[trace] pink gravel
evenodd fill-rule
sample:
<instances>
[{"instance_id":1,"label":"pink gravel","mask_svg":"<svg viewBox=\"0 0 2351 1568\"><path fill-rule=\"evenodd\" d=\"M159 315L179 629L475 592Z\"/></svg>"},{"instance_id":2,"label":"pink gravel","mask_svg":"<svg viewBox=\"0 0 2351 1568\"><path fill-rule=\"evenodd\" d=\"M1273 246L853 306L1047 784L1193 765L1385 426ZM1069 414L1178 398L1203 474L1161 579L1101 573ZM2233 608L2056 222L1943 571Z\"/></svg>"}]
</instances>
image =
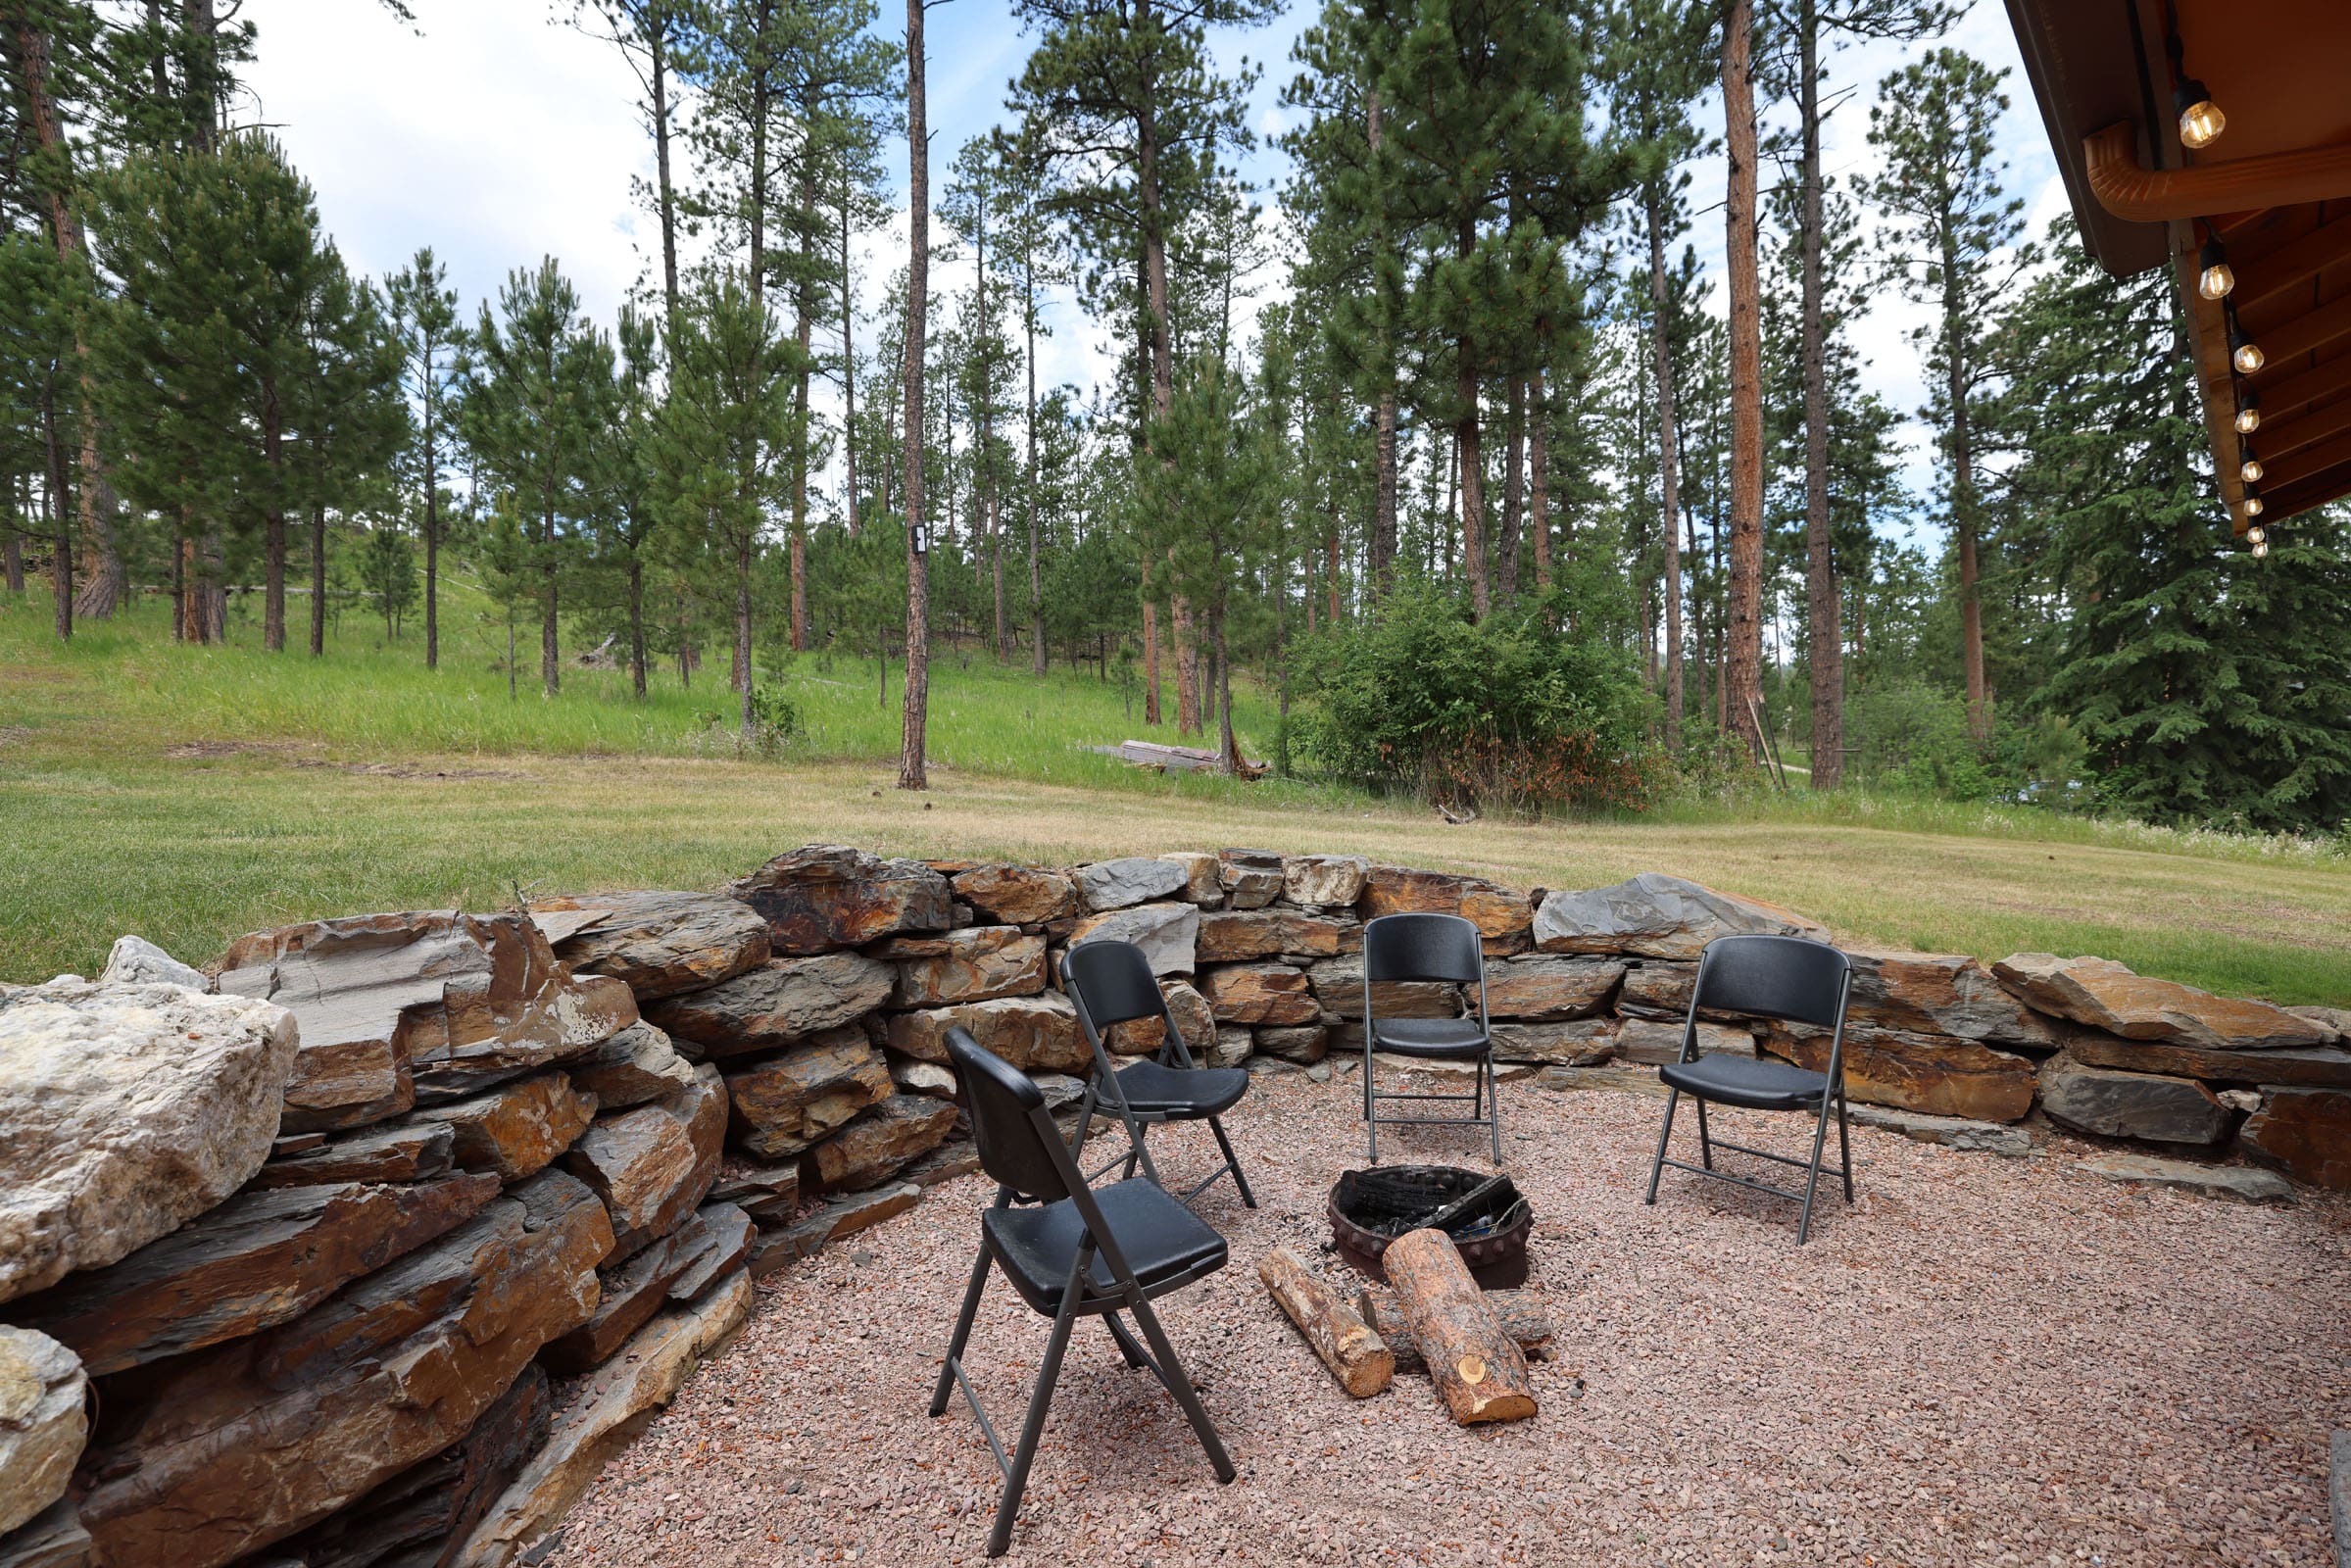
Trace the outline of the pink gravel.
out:
<instances>
[{"instance_id":1,"label":"pink gravel","mask_svg":"<svg viewBox=\"0 0 2351 1568\"><path fill-rule=\"evenodd\" d=\"M1228 1121L1263 1206L1250 1212L1224 1182L1200 1205L1233 1245L1228 1268L1165 1301L1161 1313L1241 1470L1220 1488L1177 1408L1148 1374L1127 1371L1102 1329L1080 1324L1005 1564L2332 1564L2324 1481L2328 1431L2351 1425L2351 1201L2308 1195L2285 1210L2116 1185L2074 1168L2082 1148L2061 1141L2030 1162L1954 1152L1856 1127L1858 1205L1824 1200L1810 1246L1794 1248L1794 1207L1670 1171L1655 1208L1640 1202L1661 1104L1629 1095L1503 1088L1508 1167L1537 1206L1533 1280L1552 1300L1558 1353L1533 1369L1542 1414L1509 1427L1455 1429L1418 1374L1362 1402L1338 1390L1256 1281L1255 1260L1285 1244L1346 1279L1321 1249L1328 1185L1362 1156L1356 1089L1264 1078ZM985 1444L960 1398L936 1422L926 1404L993 1186L975 1176L937 1188L920 1207L764 1283L752 1325L604 1475L564 1525L550 1565L979 1564L1001 1483ZM1049 1329L996 1279L968 1361L1008 1443ZM1478 1135L1399 1129L1391 1156L1477 1165ZM1210 1161L1205 1130L1175 1127L1151 1142L1170 1183ZM1792 1148L1796 1119L1723 1114L1726 1136Z\"/></svg>"}]
</instances>

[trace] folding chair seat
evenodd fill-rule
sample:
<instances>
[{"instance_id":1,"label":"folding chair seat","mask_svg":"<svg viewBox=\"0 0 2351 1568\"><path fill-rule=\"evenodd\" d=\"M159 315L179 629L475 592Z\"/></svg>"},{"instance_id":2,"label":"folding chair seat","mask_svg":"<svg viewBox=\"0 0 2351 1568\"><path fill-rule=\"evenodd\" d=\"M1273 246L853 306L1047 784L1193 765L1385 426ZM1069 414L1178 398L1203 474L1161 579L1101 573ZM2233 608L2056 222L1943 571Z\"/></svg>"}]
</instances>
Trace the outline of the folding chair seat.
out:
<instances>
[{"instance_id":1,"label":"folding chair seat","mask_svg":"<svg viewBox=\"0 0 2351 1568\"><path fill-rule=\"evenodd\" d=\"M1363 1072L1364 1106L1370 1163L1377 1164L1377 1130L1380 1125L1484 1125L1490 1128L1494 1162L1501 1160L1492 1041L1488 1020L1482 938L1474 923L1458 916L1427 911L1381 916L1365 925L1362 959L1365 1027ZM1435 981L1476 986L1477 1015L1446 1019L1380 1017L1375 1008L1375 984ZM1375 1052L1428 1060L1472 1061L1475 1065L1472 1094L1380 1091L1375 1082ZM1470 1104L1468 1115L1421 1117L1381 1115L1378 1106L1383 1100Z\"/></svg>"},{"instance_id":2,"label":"folding chair seat","mask_svg":"<svg viewBox=\"0 0 2351 1568\"><path fill-rule=\"evenodd\" d=\"M1101 1316L1128 1365L1151 1370L1181 1406L1221 1483L1232 1481L1237 1471L1150 1302L1222 1268L1229 1256L1224 1239L1151 1180L1128 1180L1097 1192L1089 1188L1034 1083L955 1027L944 1041L963 1090L981 1167L1001 1184L995 1204L982 1218L981 1245L928 1410L934 1418L946 1412L952 1387L961 1387L1005 1481L986 1550L992 1558L1006 1549L1075 1322L1082 1316ZM1007 1456L962 1362L989 1274L1000 1266L1027 1305L1053 1321L1016 1446ZM1122 1325L1120 1313L1132 1315L1150 1348Z\"/></svg>"},{"instance_id":3,"label":"folding chair seat","mask_svg":"<svg viewBox=\"0 0 2351 1568\"><path fill-rule=\"evenodd\" d=\"M1063 983L1096 1059L1096 1073L1085 1098L1076 1152L1082 1152L1099 1105L1114 1106L1129 1138L1123 1175L1133 1178L1138 1165L1155 1183L1160 1177L1146 1144L1145 1128L1151 1123L1206 1120L1225 1161L1181 1196L1187 1204L1229 1171L1247 1207L1257 1205L1220 1116L1248 1094L1249 1074L1241 1068L1206 1068L1196 1066L1144 952L1132 943L1102 939L1073 946L1063 959ZM1154 1017L1162 1023L1164 1039L1156 1055L1115 1067L1105 1046L1105 1033L1116 1023ZM1121 1162L1115 1159L1088 1174L1098 1178Z\"/></svg>"},{"instance_id":4,"label":"folding chair seat","mask_svg":"<svg viewBox=\"0 0 2351 1568\"><path fill-rule=\"evenodd\" d=\"M1832 946L1794 938L1761 935L1717 937L1703 952L1677 1058L1658 1069L1670 1093L1644 1202L1654 1204L1663 1169L1669 1167L1801 1202L1798 1245L1808 1240L1831 1107L1836 1111L1844 1198L1849 1205L1853 1198L1841 1044L1851 981L1849 960ZM1826 1071L1814 1071L1772 1058L1698 1054L1696 1023L1703 1008L1813 1025L1833 1031ZM1817 1119L1809 1161L1713 1137L1705 1114L1708 1102L1763 1111L1809 1111ZM1715 1167L1715 1151L1724 1149L1806 1171L1802 1189L1780 1187ZM1669 1157L1670 1140L1680 1101L1687 1094L1695 1102L1702 1162L1694 1164Z\"/></svg>"}]
</instances>

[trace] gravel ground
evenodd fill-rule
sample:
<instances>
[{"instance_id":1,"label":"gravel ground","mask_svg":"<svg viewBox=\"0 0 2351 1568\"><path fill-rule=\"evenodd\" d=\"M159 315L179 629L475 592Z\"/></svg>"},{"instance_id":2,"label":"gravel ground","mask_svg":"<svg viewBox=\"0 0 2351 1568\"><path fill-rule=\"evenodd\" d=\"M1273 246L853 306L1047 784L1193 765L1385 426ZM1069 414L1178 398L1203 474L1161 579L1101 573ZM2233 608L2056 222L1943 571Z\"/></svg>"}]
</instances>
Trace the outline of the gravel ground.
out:
<instances>
[{"instance_id":1,"label":"gravel ground","mask_svg":"<svg viewBox=\"0 0 2351 1568\"><path fill-rule=\"evenodd\" d=\"M1551 1298L1559 1354L1533 1369L1541 1415L1508 1427L1457 1430L1420 1375L1358 1403L1328 1378L1254 1278L1255 1260L1277 1244L1319 1257L1327 1186L1362 1153L1354 1087L1258 1079L1229 1123L1263 1206L1249 1212L1223 1182L1200 1204L1232 1244L1233 1263L1160 1308L1241 1472L1220 1488L1174 1403L1091 1325L1074 1338L1006 1564L2332 1564L2324 1482L2328 1431L2351 1425L2351 1202L2308 1195L2288 1210L2117 1186L2072 1169L2082 1147L2062 1142L2030 1163L1953 1152L1856 1127L1858 1205L1823 1201L1810 1246L1794 1248L1794 1207L1670 1171L1655 1208L1639 1202L1660 1103L1627 1095L1503 1088L1508 1167L1537 1205L1534 1279ZM924 1410L993 1187L975 1176L937 1189L920 1207L764 1283L753 1324L605 1474L564 1526L551 1564L980 1563L1001 1482L961 1399L936 1422ZM1008 1443L1049 1329L997 1278L983 1306L968 1364ZM1399 1128L1391 1156L1474 1164L1482 1137ZM1170 1128L1152 1138L1168 1180L1204 1167L1213 1147L1202 1128ZM1792 1148L1796 1119L1722 1113L1725 1136Z\"/></svg>"}]
</instances>

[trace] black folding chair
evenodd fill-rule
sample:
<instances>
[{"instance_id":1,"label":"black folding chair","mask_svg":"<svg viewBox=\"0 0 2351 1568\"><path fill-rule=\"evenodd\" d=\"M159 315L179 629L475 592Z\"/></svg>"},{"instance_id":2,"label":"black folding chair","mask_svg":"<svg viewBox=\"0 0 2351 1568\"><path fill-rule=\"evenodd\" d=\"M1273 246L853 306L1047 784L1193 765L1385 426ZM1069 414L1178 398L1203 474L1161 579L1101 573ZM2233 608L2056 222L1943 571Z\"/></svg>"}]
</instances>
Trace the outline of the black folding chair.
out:
<instances>
[{"instance_id":1,"label":"black folding chair","mask_svg":"<svg viewBox=\"0 0 2351 1568\"><path fill-rule=\"evenodd\" d=\"M1849 959L1833 947L1797 938L1736 934L1715 939L1702 954L1679 1056L1659 1069L1670 1096L1645 1202L1654 1204L1662 1170L1668 1166L1802 1202L1798 1244L1807 1241L1832 1101L1836 1107L1845 1200L1851 1204L1853 1192L1840 1043L1851 980ZM1701 1008L1826 1026L1833 1029L1827 1072L1815 1072L1775 1058L1697 1054L1697 1019ZM1708 1102L1766 1111L1815 1111L1816 1128L1809 1161L1710 1138L1706 1115ZM1803 1190L1784 1188L1713 1168L1716 1149L1733 1151L1807 1170ZM1666 1155L1679 1100L1686 1093L1696 1102L1703 1164L1693 1165Z\"/></svg>"},{"instance_id":2,"label":"black folding chair","mask_svg":"<svg viewBox=\"0 0 2351 1568\"><path fill-rule=\"evenodd\" d=\"M1078 944L1063 958L1063 982L1096 1058L1096 1074L1087 1092L1072 1157L1081 1152L1098 1106L1105 1101L1115 1105L1129 1137L1123 1176L1132 1178L1139 1160L1151 1182L1160 1180L1145 1142L1145 1124L1205 1119L1224 1156L1224 1162L1182 1196L1186 1204L1229 1171L1247 1207L1257 1206L1220 1117L1249 1091L1249 1074L1240 1068L1203 1068L1195 1064L1145 954L1132 943L1103 940ZM1161 1020L1166 1038L1156 1054L1114 1070L1105 1044L1106 1031L1117 1023L1151 1017ZM1087 1174L1091 1182L1118 1163L1115 1159Z\"/></svg>"},{"instance_id":3,"label":"black folding chair","mask_svg":"<svg viewBox=\"0 0 2351 1568\"><path fill-rule=\"evenodd\" d=\"M1459 916L1437 913L1404 913L1379 917L1365 925L1362 959L1364 992L1364 1114L1369 1127L1369 1161L1376 1165L1378 1125L1489 1125L1495 1164L1501 1163L1498 1118L1480 933L1474 923ZM1477 1016L1441 1019L1377 1017L1374 1010L1374 984L1425 980L1476 985ZM1377 1092L1374 1082L1374 1051L1416 1059L1474 1062L1473 1094ZM1404 1117L1378 1115L1377 1104L1387 1100L1471 1103L1467 1116Z\"/></svg>"},{"instance_id":4,"label":"black folding chair","mask_svg":"<svg viewBox=\"0 0 2351 1568\"><path fill-rule=\"evenodd\" d=\"M1035 1084L956 1028L949 1029L945 1044L961 1082L981 1167L1001 1184L996 1202L983 1216L981 1246L929 1409L934 1418L946 1412L951 1382L961 1387L1006 1481L986 1551L991 1558L1005 1551L1073 1325L1081 1315L1101 1315L1129 1366L1150 1368L1180 1403L1221 1482L1231 1482L1236 1470L1149 1302L1222 1268L1229 1254L1224 1238L1150 1180L1128 1180L1095 1192L1085 1183ZM1016 1448L1008 1459L961 1363L992 1263L1001 1268L1028 1306L1054 1319ZM1150 1344L1148 1354L1118 1318L1130 1311Z\"/></svg>"}]
</instances>

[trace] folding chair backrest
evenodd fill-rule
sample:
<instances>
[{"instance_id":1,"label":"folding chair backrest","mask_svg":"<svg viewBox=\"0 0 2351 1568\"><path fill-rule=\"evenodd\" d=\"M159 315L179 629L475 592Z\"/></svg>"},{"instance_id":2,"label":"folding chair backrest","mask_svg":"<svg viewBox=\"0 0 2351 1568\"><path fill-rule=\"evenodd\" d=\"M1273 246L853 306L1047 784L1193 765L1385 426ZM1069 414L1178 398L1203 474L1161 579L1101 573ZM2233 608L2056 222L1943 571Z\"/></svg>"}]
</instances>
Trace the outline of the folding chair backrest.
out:
<instances>
[{"instance_id":1,"label":"folding chair backrest","mask_svg":"<svg viewBox=\"0 0 2351 1568\"><path fill-rule=\"evenodd\" d=\"M1366 982L1434 981L1480 984L1483 978L1482 941L1476 924L1459 916L1429 911L1381 916L1364 927L1363 968Z\"/></svg>"},{"instance_id":2,"label":"folding chair backrest","mask_svg":"<svg viewBox=\"0 0 2351 1568\"><path fill-rule=\"evenodd\" d=\"M1703 952L1693 999L1694 1007L1809 1023L1832 1028L1839 1022L1850 962L1841 952L1826 944L1790 937L1763 935L1734 935L1717 938Z\"/></svg>"},{"instance_id":3,"label":"folding chair backrest","mask_svg":"<svg viewBox=\"0 0 2351 1568\"><path fill-rule=\"evenodd\" d=\"M1082 1185L1058 1137L1049 1138L1039 1127L1044 1107L1043 1094L1027 1076L976 1043L962 1027L949 1028L944 1041L960 1082L981 1165L990 1177L1023 1197L1049 1201L1068 1197L1073 1187Z\"/></svg>"},{"instance_id":4,"label":"folding chair backrest","mask_svg":"<svg viewBox=\"0 0 2351 1568\"><path fill-rule=\"evenodd\" d=\"M1138 1018L1161 1016L1166 1004L1144 950L1133 943L1106 939L1081 943L1069 950L1062 962L1065 982L1098 1029L1106 1030L1114 1024Z\"/></svg>"}]
</instances>

